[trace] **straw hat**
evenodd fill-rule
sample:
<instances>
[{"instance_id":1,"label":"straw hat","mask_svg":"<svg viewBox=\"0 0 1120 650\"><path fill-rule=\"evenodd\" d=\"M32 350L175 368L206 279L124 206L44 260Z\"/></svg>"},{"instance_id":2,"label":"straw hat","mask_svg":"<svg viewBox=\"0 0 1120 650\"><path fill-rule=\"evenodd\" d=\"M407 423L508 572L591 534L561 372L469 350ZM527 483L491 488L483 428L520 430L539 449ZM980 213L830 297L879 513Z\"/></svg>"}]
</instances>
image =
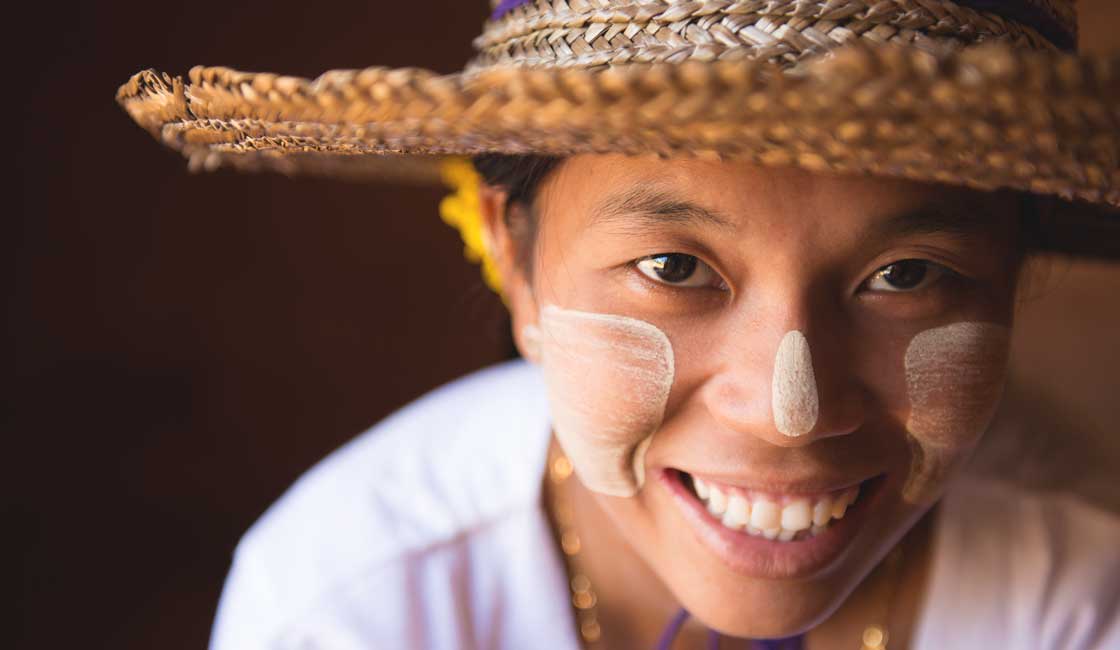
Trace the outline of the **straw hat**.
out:
<instances>
[{"instance_id":1,"label":"straw hat","mask_svg":"<svg viewBox=\"0 0 1120 650\"><path fill-rule=\"evenodd\" d=\"M1077 55L1075 0L491 0L492 13L474 43L476 55L459 74L443 75L414 68L328 71L314 80L214 67L194 67L186 81L147 69L119 88L116 98L137 123L188 158L192 169L232 168L435 182L442 157L490 152L562 155L586 152L649 153L743 159L766 165L793 165L821 172L864 173L962 185L980 189L1010 188L1063 199L1045 229L1046 243L1055 250L1120 258L1120 150L1120 58Z\"/></svg>"}]
</instances>

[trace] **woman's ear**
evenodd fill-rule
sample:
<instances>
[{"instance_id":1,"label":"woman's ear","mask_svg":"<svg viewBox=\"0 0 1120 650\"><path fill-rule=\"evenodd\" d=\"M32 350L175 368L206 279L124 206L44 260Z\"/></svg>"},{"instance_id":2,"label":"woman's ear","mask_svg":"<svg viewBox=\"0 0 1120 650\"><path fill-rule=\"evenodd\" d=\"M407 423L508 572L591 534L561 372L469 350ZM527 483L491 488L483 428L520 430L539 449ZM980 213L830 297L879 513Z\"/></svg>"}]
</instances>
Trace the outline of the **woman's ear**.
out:
<instances>
[{"instance_id":1,"label":"woman's ear","mask_svg":"<svg viewBox=\"0 0 1120 650\"><path fill-rule=\"evenodd\" d=\"M500 279L504 301L510 312L514 340L522 357L535 363L539 357L535 334L539 311L532 288L530 270L525 267L530 261L524 252L532 243L523 240L531 230L523 227L517 228L517 233L511 230L510 223L531 217L522 213L511 215L512 219L506 217L506 210L521 211L521 206L508 206L508 194L504 189L482 184L479 191L480 210L488 252L492 257Z\"/></svg>"}]
</instances>

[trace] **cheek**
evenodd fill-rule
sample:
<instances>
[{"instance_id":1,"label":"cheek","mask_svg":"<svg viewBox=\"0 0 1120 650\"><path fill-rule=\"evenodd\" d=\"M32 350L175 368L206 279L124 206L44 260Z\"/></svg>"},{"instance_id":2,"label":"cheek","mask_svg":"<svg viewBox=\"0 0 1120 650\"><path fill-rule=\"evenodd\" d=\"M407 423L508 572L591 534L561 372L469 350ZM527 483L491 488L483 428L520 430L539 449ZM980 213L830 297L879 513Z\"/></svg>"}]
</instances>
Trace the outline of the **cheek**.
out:
<instances>
[{"instance_id":1,"label":"cheek","mask_svg":"<svg viewBox=\"0 0 1120 650\"><path fill-rule=\"evenodd\" d=\"M903 491L904 498L915 503L930 501L954 467L974 446L990 422L1001 395L1009 348L1009 329L1000 325L984 323L957 323L922 332L914 337L907 349L904 361L910 412L907 424L913 457L911 471Z\"/></svg>"},{"instance_id":2,"label":"cheek","mask_svg":"<svg viewBox=\"0 0 1120 650\"><path fill-rule=\"evenodd\" d=\"M644 452L662 420L673 379L673 354L670 342L663 332L647 322L619 316L565 310L549 305L541 310L539 328L526 328L524 335L532 356L541 366L547 388L555 434L587 489L613 496L634 496L644 481Z\"/></svg>"}]
</instances>

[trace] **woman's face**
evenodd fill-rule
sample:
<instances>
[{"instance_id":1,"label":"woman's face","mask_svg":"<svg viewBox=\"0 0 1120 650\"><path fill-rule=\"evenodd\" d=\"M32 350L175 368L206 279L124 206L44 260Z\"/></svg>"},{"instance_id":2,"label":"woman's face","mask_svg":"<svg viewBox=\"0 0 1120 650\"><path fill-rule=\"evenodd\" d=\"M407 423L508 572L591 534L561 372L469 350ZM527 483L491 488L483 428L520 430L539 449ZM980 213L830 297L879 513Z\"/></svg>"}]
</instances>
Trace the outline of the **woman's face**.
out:
<instances>
[{"instance_id":1,"label":"woman's face","mask_svg":"<svg viewBox=\"0 0 1120 650\"><path fill-rule=\"evenodd\" d=\"M801 631L828 617L937 497L948 479L973 449L993 413L1002 385L1016 276L1014 201L1008 197L903 181L819 175L792 169L761 169L743 164L585 155L567 159L544 181L537 198L538 228L530 273L505 263L505 283L520 349L544 369L557 436L580 477L635 551L694 615L716 629L735 636L773 637Z\"/></svg>"}]
</instances>

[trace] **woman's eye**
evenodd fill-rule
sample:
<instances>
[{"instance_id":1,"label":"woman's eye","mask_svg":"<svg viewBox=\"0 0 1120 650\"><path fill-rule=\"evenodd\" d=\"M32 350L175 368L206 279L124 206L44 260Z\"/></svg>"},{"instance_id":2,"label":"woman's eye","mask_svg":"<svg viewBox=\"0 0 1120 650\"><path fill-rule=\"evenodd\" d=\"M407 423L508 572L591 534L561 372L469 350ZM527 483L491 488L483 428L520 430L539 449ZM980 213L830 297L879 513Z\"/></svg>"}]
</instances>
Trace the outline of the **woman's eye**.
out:
<instances>
[{"instance_id":1,"label":"woman's eye","mask_svg":"<svg viewBox=\"0 0 1120 650\"><path fill-rule=\"evenodd\" d=\"M711 267L694 256L680 253L663 253L639 259L636 263L637 269L644 275L658 282L682 287L722 286L722 280Z\"/></svg>"},{"instance_id":2,"label":"woman's eye","mask_svg":"<svg viewBox=\"0 0 1120 650\"><path fill-rule=\"evenodd\" d=\"M866 288L871 291L900 292L910 292L919 290L933 284L948 271L945 267L925 260L915 259L908 259L889 264L879 269L865 281Z\"/></svg>"}]
</instances>

